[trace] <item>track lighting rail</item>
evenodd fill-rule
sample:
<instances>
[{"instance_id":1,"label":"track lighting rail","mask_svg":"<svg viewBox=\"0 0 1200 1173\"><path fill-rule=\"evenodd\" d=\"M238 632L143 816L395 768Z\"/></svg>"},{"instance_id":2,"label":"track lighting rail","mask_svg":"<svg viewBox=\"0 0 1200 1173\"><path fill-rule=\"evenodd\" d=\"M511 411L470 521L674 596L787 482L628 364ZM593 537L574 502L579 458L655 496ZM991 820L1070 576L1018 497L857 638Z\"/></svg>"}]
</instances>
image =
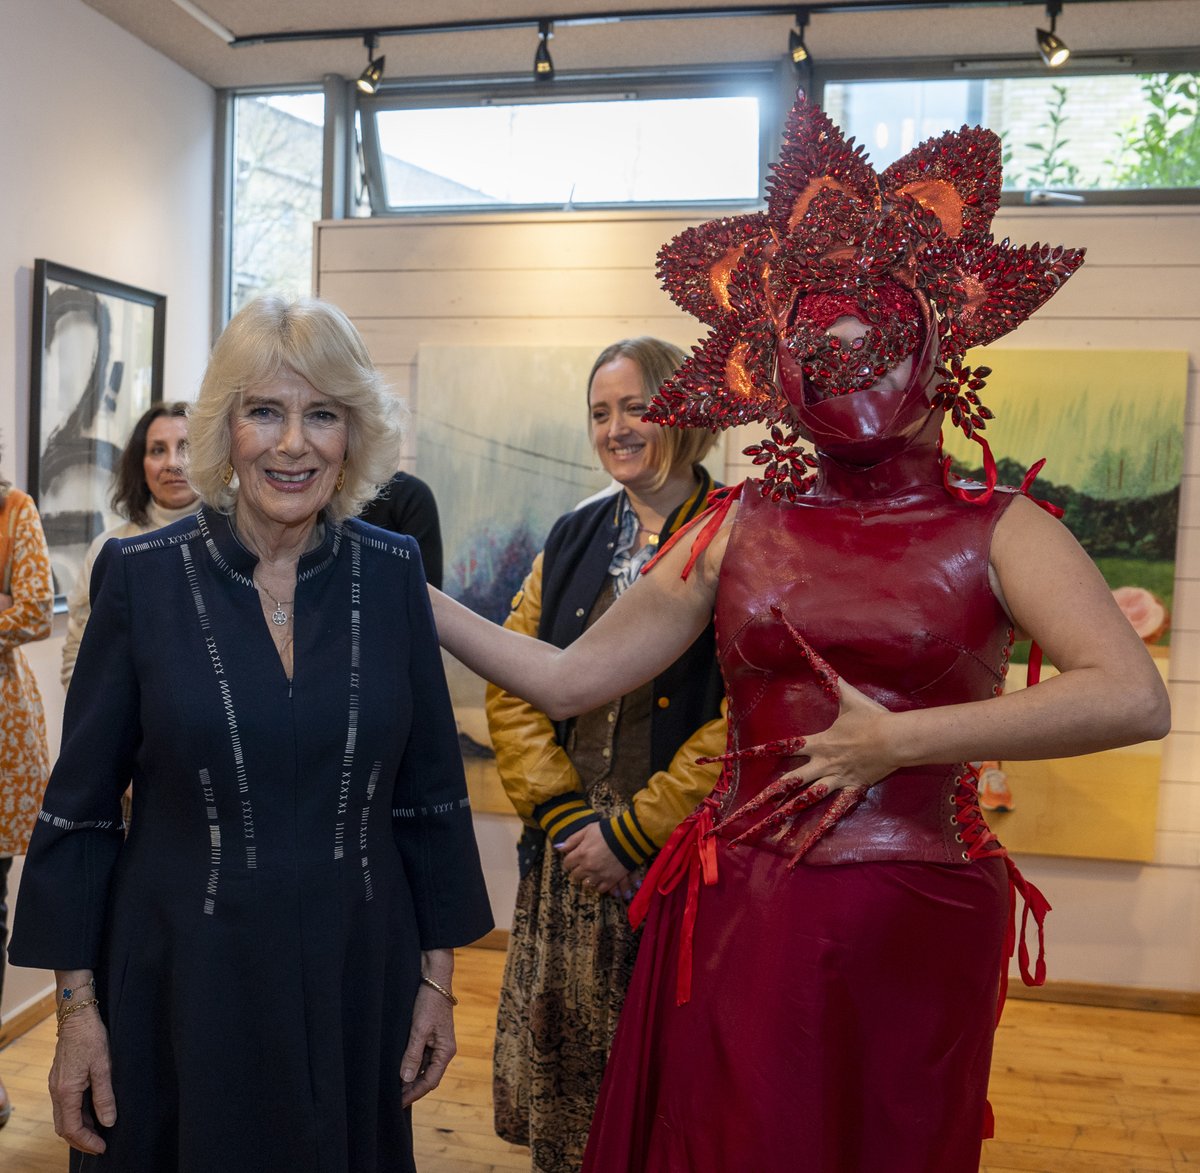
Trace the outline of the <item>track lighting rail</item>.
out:
<instances>
[{"instance_id":1,"label":"track lighting rail","mask_svg":"<svg viewBox=\"0 0 1200 1173\"><path fill-rule=\"evenodd\" d=\"M856 14L904 11L991 8L1045 7L1047 0L805 0L794 4L737 5L706 7L676 7L599 11L562 15L554 13L403 25L378 25L367 27L287 30L234 36L230 42L232 47L270 43L350 39L360 40L371 35L380 38L527 28L537 29L548 21L561 28L576 25L661 20L685 20L739 17L794 17L800 8L810 14ZM1128 0L1090 0L1090 3L1120 3Z\"/></svg>"}]
</instances>

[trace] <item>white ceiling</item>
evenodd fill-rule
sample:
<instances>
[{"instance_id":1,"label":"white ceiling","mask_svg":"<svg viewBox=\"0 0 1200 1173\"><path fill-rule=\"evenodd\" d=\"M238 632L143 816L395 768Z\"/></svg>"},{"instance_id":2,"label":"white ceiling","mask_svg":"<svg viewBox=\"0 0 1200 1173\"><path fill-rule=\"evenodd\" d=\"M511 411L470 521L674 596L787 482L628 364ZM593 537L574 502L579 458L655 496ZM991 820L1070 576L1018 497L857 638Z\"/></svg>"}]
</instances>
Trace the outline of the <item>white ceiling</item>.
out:
<instances>
[{"instance_id":1,"label":"white ceiling","mask_svg":"<svg viewBox=\"0 0 1200 1173\"><path fill-rule=\"evenodd\" d=\"M549 17L653 8L648 0L347 0L84 0L90 6L215 88L316 83L328 72L354 78L366 64L366 49L359 40L328 40L232 47L185 9L198 9L236 36L309 29L364 28L467 21L512 16ZM951 9L834 14L813 10L806 40L817 62L878 57L1032 55L1035 27L1047 25L1044 8L1015 0L962 0ZM786 49L789 16L634 21L559 27L550 47L559 72L615 67L654 67L777 59ZM1200 0L1066 0L1057 30L1076 54L1200 47ZM384 38L388 78L479 75L530 71L538 37L532 28Z\"/></svg>"}]
</instances>

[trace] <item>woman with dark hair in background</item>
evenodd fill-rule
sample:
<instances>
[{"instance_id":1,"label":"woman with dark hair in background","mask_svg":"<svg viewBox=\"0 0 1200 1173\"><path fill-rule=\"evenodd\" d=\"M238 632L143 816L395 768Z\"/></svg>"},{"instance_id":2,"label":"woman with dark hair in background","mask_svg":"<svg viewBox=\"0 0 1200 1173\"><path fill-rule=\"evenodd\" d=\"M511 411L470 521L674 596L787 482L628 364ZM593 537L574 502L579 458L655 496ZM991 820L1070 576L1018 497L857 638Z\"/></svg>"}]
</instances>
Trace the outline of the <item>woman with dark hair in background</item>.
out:
<instances>
[{"instance_id":1,"label":"woman with dark hair in background","mask_svg":"<svg viewBox=\"0 0 1200 1173\"><path fill-rule=\"evenodd\" d=\"M127 519L94 539L87 550L81 570L68 596L68 626L63 648L61 675L64 688L70 683L81 640L90 614L89 592L92 569L99 552L109 539L135 536L161 528L193 512L199 497L186 477L187 429L187 404L183 402L161 402L152 406L136 423L116 467L111 501L114 510Z\"/></svg>"},{"instance_id":2,"label":"woman with dark hair in background","mask_svg":"<svg viewBox=\"0 0 1200 1173\"><path fill-rule=\"evenodd\" d=\"M50 770L43 707L37 683L20 649L24 644L47 638L51 632L54 593L48 548L36 506L28 495L16 489L0 474L0 997L3 992L7 930L7 883L13 857L25 853ZM0 1081L0 1128L8 1121L12 1108L4 1085Z\"/></svg>"},{"instance_id":3,"label":"woman with dark hair in background","mask_svg":"<svg viewBox=\"0 0 1200 1173\"><path fill-rule=\"evenodd\" d=\"M648 859L717 781L718 768L695 759L720 754L726 738L720 706L723 693L710 624L674 662L641 687L573 720L555 722L518 697L489 686L486 711L501 780L525 826L518 852L521 876L500 999L494 1061L495 1124L502 1138L530 1147L534 1173L569 1173L580 1164L607 1054L633 966L637 944L626 909ZM666 429L642 419L656 388L684 361L682 350L644 336L609 345L596 359L587 383L592 443L602 465L622 491L569 512L555 523L504 625L563 648L600 617L634 580L661 544L702 511L714 481L699 462L717 442L715 433Z\"/></svg>"}]
</instances>

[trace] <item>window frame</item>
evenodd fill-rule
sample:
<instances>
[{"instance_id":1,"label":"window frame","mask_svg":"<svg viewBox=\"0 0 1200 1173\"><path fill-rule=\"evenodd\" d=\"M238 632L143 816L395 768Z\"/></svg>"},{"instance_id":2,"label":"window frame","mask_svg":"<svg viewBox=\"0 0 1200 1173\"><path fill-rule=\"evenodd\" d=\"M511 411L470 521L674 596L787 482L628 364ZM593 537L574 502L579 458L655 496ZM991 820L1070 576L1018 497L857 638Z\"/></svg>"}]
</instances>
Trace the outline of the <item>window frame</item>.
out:
<instances>
[{"instance_id":1,"label":"window frame","mask_svg":"<svg viewBox=\"0 0 1200 1173\"><path fill-rule=\"evenodd\" d=\"M1140 51L1117 54L1072 56L1066 66L1053 69L1046 67L1035 53L1017 58L955 57L935 57L903 60L879 59L835 62L813 69L813 92L823 104L826 84L854 82L980 80L1018 78L1062 79L1072 77L1180 72L1200 73L1200 53L1193 49ZM1051 189L1006 189L1001 196L1001 206L1040 206L1068 210L1072 207L1200 203L1200 187L1144 189L1101 189L1058 186ZM1060 202L1053 197L1066 194L1068 201Z\"/></svg>"},{"instance_id":2,"label":"window frame","mask_svg":"<svg viewBox=\"0 0 1200 1173\"><path fill-rule=\"evenodd\" d=\"M358 94L356 105L361 132L362 162L372 217L389 218L435 214L468 215L561 210L562 202L464 204L388 205L376 114L393 110L468 107L489 105L569 103L618 96L630 101L749 96L760 101L758 194L751 199L576 202L570 208L586 212L672 209L723 212L761 205L769 165L776 153L789 98L780 78L786 78L777 62L768 62L706 69L636 70L557 74L553 83L535 82L527 77L484 77L387 83L373 96Z\"/></svg>"},{"instance_id":3,"label":"window frame","mask_svg":"<svg viewBox=\"0 0 1200 1173\"><path fill-rule=\"evenodd\" d=\"M439 78L386 82L374 98L358 93L352 80L330 75L323 79L326 107L322 217L339 219L355 215L353 194L357 172L365 183L373 217L539 211L561 205L438 205L392 209L382 206L382 172L372 111L400 106L438 106L474 104L482 97L534 101L636 90L643 97L707 97L751 92L760 99L759 190L755 201L658 202L573 205L586 211L681 210L700 218L763 206L770 163L776 158L786 116L799 85L823 103L825 85L831 82L952 80L965 78L1056 77L1165 72L1200 72L1200 51L1193 47L1102 56L1077 54L1062 69L1048 70L1033 53L1012 58L952 57L846 59L824 63L816 61L799 77L789 60L656 70L616 70L558 75L552 84L534 83L528 76ZM215 147L212 318L214 339L228 322L231 278L236 103L241 97L312 92L321 85L232 87L218 91ZM1066 213L1076 206L1200 204L1200 187L1168 189L1058 189L1083 197L1082 203L1056 204L1033 189L1004 191L1001 206L1040 204ZM363 151L358 152L360 124Z\"/></svg>"},{"instance_id":4,"label":"window frame","mask_svg":"<svg viewBox=\"0 0 1200 1173\"><path fill-rule=\"evenodd\" d=\"M331 125L343 112L331 102L329 85L310 84L248 86L218 90L217 96L213 179L215 219L213 239L212 341L216 340L230 319L233 287L233 252L235 215L237 127L238 100L289 95L324 94L326 107L324 132L322 186L322 217L329 206L330 190L337 180L337 173L330 173L330 136L337 132Z\"/></svg>"}]
</instances>

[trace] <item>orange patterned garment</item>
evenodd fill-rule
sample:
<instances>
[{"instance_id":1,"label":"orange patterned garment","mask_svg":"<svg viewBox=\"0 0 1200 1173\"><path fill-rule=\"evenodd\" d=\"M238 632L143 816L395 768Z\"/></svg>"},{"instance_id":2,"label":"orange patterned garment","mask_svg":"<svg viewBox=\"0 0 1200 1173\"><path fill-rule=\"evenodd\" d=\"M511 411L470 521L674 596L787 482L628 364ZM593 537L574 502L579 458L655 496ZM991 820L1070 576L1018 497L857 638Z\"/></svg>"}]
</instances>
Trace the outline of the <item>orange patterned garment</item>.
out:
<instances>
[{"instance_id":1,"label":"orange patterned garment","mask_svg":"<svg viewBox=\"0 0 1200 1173\"><path fill-rule=\"evenodd\" d=\"M0 506L0 588L12 598L12 606L0 611L0 833L0 855L24 853L37 816L49 772L49 763L43 708L36 680L20 649L23 644L49 637L52 623L53 591L49 554L36 506L27 494L10 488Z\"/></svg>"}]
</instances>

